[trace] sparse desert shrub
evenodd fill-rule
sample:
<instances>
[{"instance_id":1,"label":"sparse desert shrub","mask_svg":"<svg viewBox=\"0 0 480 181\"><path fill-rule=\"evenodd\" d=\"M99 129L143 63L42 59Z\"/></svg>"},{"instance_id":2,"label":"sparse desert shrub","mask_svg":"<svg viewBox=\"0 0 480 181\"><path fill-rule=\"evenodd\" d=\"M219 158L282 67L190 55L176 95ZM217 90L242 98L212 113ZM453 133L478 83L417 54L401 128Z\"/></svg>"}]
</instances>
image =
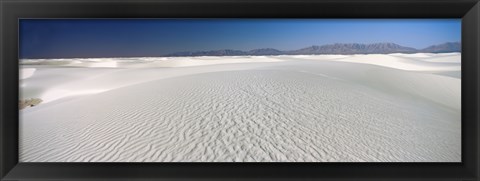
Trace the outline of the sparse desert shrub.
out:
<instances>
[{"instance_id":1,"label":"sparse desert shrub","mask_svg":"<svg viewBox=\"0 0 480 181\"><path fill-rule=\"evenodd\" d=\"M19 108L20 110L24 109L28 107L32 107L37 105L41 103L43 100L39 98L31 98L29 99L19 100Z\"/></svg>"}]
</instances>

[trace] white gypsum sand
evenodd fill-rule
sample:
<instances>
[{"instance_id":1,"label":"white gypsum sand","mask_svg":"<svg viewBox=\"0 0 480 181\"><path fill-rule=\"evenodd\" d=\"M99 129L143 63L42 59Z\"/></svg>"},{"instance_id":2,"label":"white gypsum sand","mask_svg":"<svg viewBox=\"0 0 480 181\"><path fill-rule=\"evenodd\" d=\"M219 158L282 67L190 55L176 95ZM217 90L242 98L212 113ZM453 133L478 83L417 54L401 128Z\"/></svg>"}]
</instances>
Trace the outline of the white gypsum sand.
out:
<instances>
[{"instance_id":1,"label":"white gypsum sand","mask_svg":"<svg viewBox=\"0 0 480 181\"><path fill-rule=\"evenodd\" d=\"M461 69L460 53L430 54L414 54L362 55L304 55L215 57L123 58L88 59L22 60L22 68L32 73L21 80L21 98L39 98L43 100L41 104L20 111L20 162L27 162L457 162L461 161L460 73Z\"/></svg>"}]
</instances>

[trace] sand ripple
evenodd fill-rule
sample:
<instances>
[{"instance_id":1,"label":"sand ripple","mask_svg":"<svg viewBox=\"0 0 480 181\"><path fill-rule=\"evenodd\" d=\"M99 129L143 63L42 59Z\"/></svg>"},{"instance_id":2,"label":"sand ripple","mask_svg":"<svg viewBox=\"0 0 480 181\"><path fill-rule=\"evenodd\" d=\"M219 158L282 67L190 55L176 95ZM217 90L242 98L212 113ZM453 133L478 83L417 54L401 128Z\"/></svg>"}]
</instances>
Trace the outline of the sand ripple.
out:
<instances>
[{"instance_id":1,"label":"sand ripple","mask_svg":"<svg viewBox=\"0 0 480 181\"><path fill-rule=\"evenodd\" d=\"M400 88L402 81L411 81L413 85L421 85L419 81L434 87L442 80L456 84L460 80L437 75L419 73L412 77L408 71L394 73L404 79L387 79L394 82L386 88L378 88L379 82L386 81L384 68L365 65L354 66L363 72L350 71L352 75L335 73L332 68L343 64L317 64L306 63L258 69L204 73L149 81L67 101L23 114L20 124L20 160L24 162L252 162L319 162L380 161L409 162L435 161L444 162L460 161L460 110L444 105L460 97L444 100L434 101L437 95L426 95L410 88ZM455 94L459 89L445 89L445 94ZM333 71L318 71L326 68Z\"/></svg>"}]
</instances>

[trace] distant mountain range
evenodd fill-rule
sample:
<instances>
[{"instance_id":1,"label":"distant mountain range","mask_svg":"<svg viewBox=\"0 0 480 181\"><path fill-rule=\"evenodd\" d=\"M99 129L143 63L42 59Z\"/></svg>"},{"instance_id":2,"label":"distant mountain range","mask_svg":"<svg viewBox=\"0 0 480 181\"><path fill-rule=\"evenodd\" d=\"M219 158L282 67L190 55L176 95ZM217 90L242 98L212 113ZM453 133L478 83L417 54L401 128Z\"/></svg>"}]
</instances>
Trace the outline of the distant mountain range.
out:
<instances>
[{"instance_id":1,"label":"distant mountain range","mask_svg":"<svg viewBox=\"0 0 480 181\"><path fill-rule=\"evenodd\" d=\"M336 54L377 54L400 53L436 53L457 52L461 52L461 44L458 42L449 42L441 44L434 45L421 49L417 49L403 46L393 43L377 43L369 44L347 43L340 43L317 46L312 46L296 50L284 51L276 50L278 49L268 48L256 49L248 51L234 50L229 49L205 51L183 52L179 52L165 55L170 57L185 56L229 56L252 55L303 55Z\"/></svg>"}]
</instances>

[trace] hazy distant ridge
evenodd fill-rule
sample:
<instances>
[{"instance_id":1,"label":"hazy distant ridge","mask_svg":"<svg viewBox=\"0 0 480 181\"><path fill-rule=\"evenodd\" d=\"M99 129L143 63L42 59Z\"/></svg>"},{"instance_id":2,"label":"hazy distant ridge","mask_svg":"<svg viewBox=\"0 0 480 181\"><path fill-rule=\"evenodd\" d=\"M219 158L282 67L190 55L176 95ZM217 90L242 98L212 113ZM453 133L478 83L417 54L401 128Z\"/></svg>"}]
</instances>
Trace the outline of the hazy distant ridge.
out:
<instances>
[{"instance_id":1,"label":"hazy distant ridge","mask_svg":"<svg viewBox=\"0 0 480 181\"><path fill-rule=\"evenodd\" d=\"M253 49L255 50L245 51L228 49L218 50L201 51L187 52L179 52L165 55L168 56L227 56L252 55L288 55L333 54L377 54L400 53L434 53L457 52L461 52L461 44L458 42L448 42L442 44L434 45L421 49L414 49L416 48L402 46L394 43L376 43L370 44L348 43L338 43L319 46L316 45L296 50L284 51L271 48Z\"/></svg>"},{"instance_id":2,"label":"hazy distant ridge","mask_svg":"<svg viewBox=\"0 0 480 181\"><path fill-rule=\"evenodd\" d=\"M460 52L461 50L461 44L457 42L448 42L446 43L435 45L430 46L421 50L421 52L430 53L435 53L452 52Z\"/></svg>"}]
</instances>

